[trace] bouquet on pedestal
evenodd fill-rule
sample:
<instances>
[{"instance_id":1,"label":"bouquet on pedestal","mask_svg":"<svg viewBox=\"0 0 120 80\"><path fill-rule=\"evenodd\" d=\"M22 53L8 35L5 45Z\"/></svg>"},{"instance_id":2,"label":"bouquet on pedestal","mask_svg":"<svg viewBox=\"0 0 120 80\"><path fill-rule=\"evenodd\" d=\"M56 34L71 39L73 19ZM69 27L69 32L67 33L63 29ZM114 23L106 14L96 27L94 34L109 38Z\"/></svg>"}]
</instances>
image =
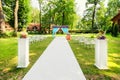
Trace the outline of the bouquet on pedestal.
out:
<instances>
[{"instance_id":1,"label":"bouquet on pedestal","mask_svg":"<svg viewBox=\"0 0 120 80\"><path fill-rule=\"evenodd\" d=\"M20 38L27 38L28 34L26 31L27 30L23 30L20 34Z\"/></svg>"},{"instance_id":2,"label":"bouquet on pedestal","mask_svg":"<svg viewBox=\"0 0 120 80\"><path fill-rule=\"evenodd\" d=\"M104 31L100 30L98 34L97 35L97 39L103 40L106 39L105 34L104 36Z\"/></svg>"}]
</instances>

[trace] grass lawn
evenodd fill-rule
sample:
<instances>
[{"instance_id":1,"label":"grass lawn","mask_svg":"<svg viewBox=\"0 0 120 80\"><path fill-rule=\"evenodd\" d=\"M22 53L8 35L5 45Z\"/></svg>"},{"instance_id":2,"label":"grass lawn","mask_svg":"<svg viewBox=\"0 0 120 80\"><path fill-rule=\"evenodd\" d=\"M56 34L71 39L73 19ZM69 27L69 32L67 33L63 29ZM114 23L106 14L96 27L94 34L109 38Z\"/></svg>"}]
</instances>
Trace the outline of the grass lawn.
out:
<instances>
[{"instance_id":1,"label":"grass lawn","mask_svg":"<svg viewBox=\"0 0 120 80\"><path fill-rule=\"evenodd\" d=\"M87 79L88 80L120 80L120 48L119 50L120 44L120 37L114 38L116 37L112 37L109 35L107 35L108 43L108 65L109 69L107 70L100 70L96 67L94 66L95 60L95 53L93 48L91 49L86 48L83 46L79 44L79 42L73 39L69 41L69 42L76 57ZM49 44L53 39L52 37L48 37L48 38L44 40L30 45L30 63L28 67L24 69L20 69L16 68L17 66L17 43L17 38L1 39L0 40L0 80L21 80L23 77L36 61L40 56ZM82 34L82 35L86 36L90 36L90 34ZM79 35L73 35L76 36L80 36L81 34L77 34Z\"/></svg>"},{"instance_id":2,"label":"grass lawn","mask_svg":"<svg viewBox=\"0 0 120 80\"><path fill-rule=\"evenodd\" d=\"M17 60L18 58L17 53L18 49L17 49L18 47L17 38L16 38L0 39L0 80L21 80L25 74L32 66L40 56L52 40L53 39L52 37L48 37L48 38L44 40L30 45L30 63L28 67L24 69L20 69L16 68L17 66Z\"/></svg>"},{"instance_id":3,"label":"grass lawn","mask_svg":"<svg viewBox=\"0 0 120 80\"><path fill-rule=\"evenodd\" d=\"M69 42L74 53L78 61L78 64L79 62L81 69L82 67L83 72L85 75L87 79L88 80L120 80L120 48L119 50L120 46L120 37L114 38L116 37L111 37L111 35L107 35L108 45L108 65L109 69L107 70L100 70L96 67L94 65L95 61L95 57L94 57L95 55L94 48L90 49L86 48L82 45L78 44L80 43L74 39L73 39ZM84 36L89 36L88 34L86 35L84 33ZM76 36L81 36L79 35L78 35Z\"/></svg>"}]
</instances>

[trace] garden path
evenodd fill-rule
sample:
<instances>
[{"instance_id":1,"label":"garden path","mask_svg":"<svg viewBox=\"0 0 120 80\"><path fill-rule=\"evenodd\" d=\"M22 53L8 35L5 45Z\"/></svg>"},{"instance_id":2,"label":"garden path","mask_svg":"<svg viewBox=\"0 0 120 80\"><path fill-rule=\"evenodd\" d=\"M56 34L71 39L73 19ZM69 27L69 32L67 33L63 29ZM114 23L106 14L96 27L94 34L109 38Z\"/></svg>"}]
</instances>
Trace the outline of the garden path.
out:
<instances>
[{"instance_id":1,"label":"garden path","mask_svg":"<svg viewBox=\"0 0 120 80\"><path fill-rule=\"evenodd\" d=\"M50 44L40 57L33 66L24 77L23 80L86 80L86 79L76 59L72 50L71 49L71 48L68 42L65 38L66 37L55 37L55 38Z\"/></svg>"}]
</instances>

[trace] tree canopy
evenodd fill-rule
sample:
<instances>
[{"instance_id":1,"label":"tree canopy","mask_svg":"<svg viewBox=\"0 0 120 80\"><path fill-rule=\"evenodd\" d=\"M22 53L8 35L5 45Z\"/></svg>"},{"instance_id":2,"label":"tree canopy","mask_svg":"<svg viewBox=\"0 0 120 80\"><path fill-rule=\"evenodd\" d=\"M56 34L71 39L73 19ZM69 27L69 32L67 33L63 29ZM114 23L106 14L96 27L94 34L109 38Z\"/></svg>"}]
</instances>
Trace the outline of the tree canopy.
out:
<instances>
[{"instance_id":1,"label":"tree canopy","mask_svg":"<svg viewBox=\"0 0 120 80\"><path fill-rule=\"evenodd\" d=\"M25 27L27 27L27 24L32 22L37 23L35 22L40 23L41 27L45 29L49 29L50 32L50 28L51 24L60 25L66 25L70 26L70 29L74 29L76 28L78 29L93 30L93 29L96 30L100 29L107 30L111 27L111 18L115 16L118 12L118 9L120 9L120 0L109 0L108 3L107 8L105 5L105 0L87 0L86 5L86 9L84 12L83 17L81 17L76 14L75 7L76 7L75 0L38 0L39 4L39 9L34 9L36 8L31 7L30 2L32 0L19 0L18 18L18 28ZM9 23L13 28L14 26L14 17L15 1L17 0L2 0L3 12L4 13L5 21ZM81 7L80 5L79 7Z\"/></svg>"}]
</instances>

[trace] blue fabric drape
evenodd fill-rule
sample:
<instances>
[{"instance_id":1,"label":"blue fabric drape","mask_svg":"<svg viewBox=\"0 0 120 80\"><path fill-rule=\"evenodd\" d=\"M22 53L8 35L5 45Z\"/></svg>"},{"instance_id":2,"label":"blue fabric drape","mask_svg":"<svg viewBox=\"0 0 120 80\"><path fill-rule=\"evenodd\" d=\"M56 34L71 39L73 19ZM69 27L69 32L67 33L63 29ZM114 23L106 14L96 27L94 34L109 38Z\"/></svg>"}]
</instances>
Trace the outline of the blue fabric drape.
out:
<instances>
[{"instance_id":1,"label":"blue fabric drape","mask_svg":"<svg viewBox=\"0 0 120 80\"><path fill-rule=\"evenodd\" d=\"M59 29L60 28L53 28L53 38L54 36Z\"/></svg>"},{"instance_id":2,"label":"blue fabric drape","mask_svg":"<svg viewBox=\"0 0 120 80\"><path fill-rule=\"evenodd\" d=\"M68 32L68 28L61 28L64 33L67 34Z\"/></svg>"}]
</instances>

